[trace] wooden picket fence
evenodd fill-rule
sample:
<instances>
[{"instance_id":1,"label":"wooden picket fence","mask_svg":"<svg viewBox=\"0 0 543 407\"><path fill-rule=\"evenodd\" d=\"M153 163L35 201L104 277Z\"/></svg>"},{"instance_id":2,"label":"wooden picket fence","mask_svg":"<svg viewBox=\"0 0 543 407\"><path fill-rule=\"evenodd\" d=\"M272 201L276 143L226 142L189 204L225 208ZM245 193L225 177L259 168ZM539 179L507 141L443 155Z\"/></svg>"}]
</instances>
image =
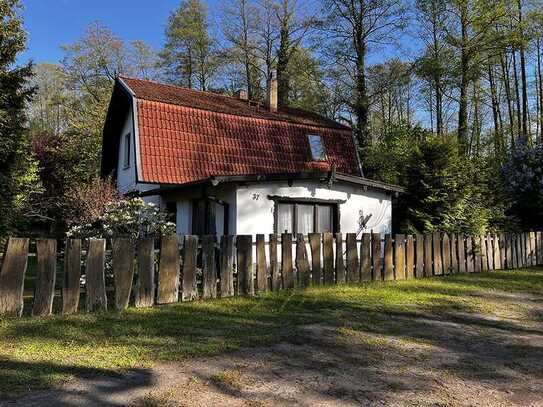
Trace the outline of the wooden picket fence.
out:
<instances>
[{"instance_id":1,"label":"wooden picket fence","mask_svg":"<svg viewBox=\"0 0 543 407\"><path fill-rule=\"evenodd\" d=\"M57 250L57 241L53 239L36 239L36 279L31 310L32 315L46 316L52 314L57 271L57 260L61 261L64 276L61 290L62 314L78 312L80 298L84 292L86 312L104 311L112 301L116 310L123 310L131 304L137 307L148 307L159 304L241 295L251 296L259 293L315 285L328 285L378 280L400 280L456 273L469 273L543 265L543 236L541 232L478 236L449 235L440 233L420 235L385 235L365 233L359 237L353 233L290 235L256 235L256 241L251 235L229 236L166 236L157 241L151 238L134 241L127 239L113 239L108 251L106 239L67 239L61 251ZM0 272L0 315L22 315L24 304L24 284L28 261L30 239L9 237ZM113 274L113 287L106 286L109 274Z\"/></svg>"}]
</instances>

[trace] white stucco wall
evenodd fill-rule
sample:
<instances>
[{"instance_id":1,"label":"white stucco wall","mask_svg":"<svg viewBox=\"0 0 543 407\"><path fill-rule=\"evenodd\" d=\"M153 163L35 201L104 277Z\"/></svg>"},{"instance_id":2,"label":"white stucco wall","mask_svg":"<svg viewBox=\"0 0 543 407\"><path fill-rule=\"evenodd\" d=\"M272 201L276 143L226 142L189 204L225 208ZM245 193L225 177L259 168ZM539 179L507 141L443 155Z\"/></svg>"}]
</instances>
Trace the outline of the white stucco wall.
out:
<instances>
[{"instance_id":1,"label":"white stucco wall","mask_svg":"<svg viewBox=\"0 0 543 407\"><path fill-rule=\"evenodd\" d=\"M136 172L134 156L134 133L132 117L132 107L130 107L127 115L125 118L123 127L121 132L118 136L120 139L118 155L117 174L117 188L120 193L123 194L136 189L137 188L136 181ZM126 169L124 165L124 156L126 148L125 137L129 132L131 135L130 150L130 164Z\"/></svg>"},{"instance_id":2,"label":"white stucco wall","mask_svg":"<svg viewBox=\"0 0 543 407\"><path fill-rule=\"evenodd\" d=\"M295 182L293 186L289 187L287 182L260 183L237 187L236 234L267 234L274 233L274 201L269 199L268 195L273 195L294 198L309 198L331 200L345 200L346 202L340 205L340 228L342 233L355 233L359 231L359 219L361 215L372 215L364 232L368 232L372 230L376 233L390 233L392 219L390 194L383 192L371 190L364 191L362 187L348 184L335 183L331 189L317 182Z\"/></svg>"}]
</instances>

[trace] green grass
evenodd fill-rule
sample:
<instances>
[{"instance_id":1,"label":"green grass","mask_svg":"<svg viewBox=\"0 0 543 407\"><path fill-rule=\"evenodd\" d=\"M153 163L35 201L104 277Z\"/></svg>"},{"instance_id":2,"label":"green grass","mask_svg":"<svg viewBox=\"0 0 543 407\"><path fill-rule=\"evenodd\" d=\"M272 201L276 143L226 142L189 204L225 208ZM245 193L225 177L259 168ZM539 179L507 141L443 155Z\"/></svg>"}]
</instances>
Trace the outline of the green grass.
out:
<instances>
[{"instance_id":1,"label":"green grass","mask_svg":"<svg viewBox=\"0 0 543 407\"><path fill-rule=\"evenodd\" d=\"M513 271L451 276L409 281L308 289L301 291L271 293L255 298L236 298L175 304L145 309L130 309L122 313L83 314L42 318L0 319L0 397L10 397L27 390L51 387L74 377L123 374L124 369L149 367L159 361L177 361L189 357L213 355L245 347L269 344L288 338L299 326L320 323L346 330L363 330L376 335L401 333L406 324L416 323L416 317L431 315L444 319L451 313L498 315L502 312L512 312L510 305L503 305L499 298L504 292L540 296L543 291L543 269ZM415 340L423 342L431 339L431 333L422 331ZM389 323L390 316L405 318L405 324ZM500 328L508 329L507 323L495 322ZM541 315L531 315L533 321L541 320Z\"/></svg>"}]
</instances>

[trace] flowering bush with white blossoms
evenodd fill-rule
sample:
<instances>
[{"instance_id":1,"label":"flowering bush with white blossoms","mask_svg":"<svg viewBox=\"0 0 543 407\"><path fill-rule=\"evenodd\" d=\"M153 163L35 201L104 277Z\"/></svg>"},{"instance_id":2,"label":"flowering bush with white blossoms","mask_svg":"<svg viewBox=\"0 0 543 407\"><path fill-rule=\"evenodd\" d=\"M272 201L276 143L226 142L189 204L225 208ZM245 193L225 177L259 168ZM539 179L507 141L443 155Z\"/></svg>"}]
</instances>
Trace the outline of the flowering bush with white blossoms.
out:
<instances>
[{"instance_id":1,"label":"flowering bush with white blossoms","mask_svg":"<svg viewBox=\"0 0 543 407\"><path fill-rule=\"evenodd\" d=\"M130 198L111 202L106 205L104 213L99 219L91 224L75 225L68 232L68 237L78 237L82 238L97 237L123 237L137 239L142 237L161 236L166 234L175 233L175 224L167 220L167 214L159 210L155 204L145 202L140 198Z\"/></svg>"}]
</instances>

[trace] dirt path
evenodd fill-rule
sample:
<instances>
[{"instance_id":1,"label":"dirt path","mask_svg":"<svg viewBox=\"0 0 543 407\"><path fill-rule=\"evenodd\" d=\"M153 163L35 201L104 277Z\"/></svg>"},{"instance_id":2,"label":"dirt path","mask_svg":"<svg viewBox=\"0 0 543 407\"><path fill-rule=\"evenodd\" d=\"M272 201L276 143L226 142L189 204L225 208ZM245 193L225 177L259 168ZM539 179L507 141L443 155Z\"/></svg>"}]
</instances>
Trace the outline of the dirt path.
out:
<instances>
[{"instance_id":1,"label":"dirt path","mask_svg":"<svg viewBox=\"0 0 543 407\"><path fill-rule=\"evenodd\" d=\"M81 378L56 390L36 392L18 402L5 402L0 405L49 406L66 405L131 406L208 406L212 405L245 406L299 405L304 406L380 406L543 406L543 305L541 298L504 295L492 300L511 303L511 311L502 316L456 313L436 316L430 313L413 315L390 315L385 324L365 330L360 326L335 327L319 325L305 326L295 332L285 332L283 339L274 345L266 348L256 348L210 358L194 359L179 363L160 364L149 370L138 369L118 377L101 377ZM520 303L525 312L520 314L516 310Z\"/></svg>"}]
</instances>

